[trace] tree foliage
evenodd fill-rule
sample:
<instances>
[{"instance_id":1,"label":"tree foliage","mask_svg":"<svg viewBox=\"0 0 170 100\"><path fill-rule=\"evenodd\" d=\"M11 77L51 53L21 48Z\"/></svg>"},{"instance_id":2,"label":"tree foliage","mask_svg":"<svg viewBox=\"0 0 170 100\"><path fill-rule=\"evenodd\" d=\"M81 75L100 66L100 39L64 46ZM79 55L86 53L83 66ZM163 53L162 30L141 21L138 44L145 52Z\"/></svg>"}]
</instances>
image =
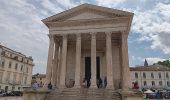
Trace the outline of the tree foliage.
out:
<instances>
[{"instance_id":1,"label":"tree foliage","mask_svg":"<svg viewBox=\"0 0 170 100\"><path fill-rule=\"evenodd\" d=\"M170 67L170 60L166 60L162 61L158 61L157 64L165 66Z\"/></svg>"}]
</instances>

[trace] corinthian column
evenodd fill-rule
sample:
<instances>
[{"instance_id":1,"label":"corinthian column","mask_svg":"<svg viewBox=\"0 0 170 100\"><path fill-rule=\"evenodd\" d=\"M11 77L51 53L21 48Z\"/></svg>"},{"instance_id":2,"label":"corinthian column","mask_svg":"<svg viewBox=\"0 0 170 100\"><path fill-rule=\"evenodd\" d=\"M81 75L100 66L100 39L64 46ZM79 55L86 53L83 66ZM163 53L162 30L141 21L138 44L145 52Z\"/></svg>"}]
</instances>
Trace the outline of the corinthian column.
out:
<instances>
[{"instance_id":1,"label":"corinthian column","mask_svg":"<svg viewBox=\"0 0 170 100\"><path fill-rule=\"evenodd\" d=\"M52 85L55 86L58 84L56 83L58 74L57 72L58 70L58 60L59 46L59 41L56 37L55 42L55 51L53 63L54 65L53 64L52 77Z\"/></svg>"},{"instance_id":2,"label":"corinthian column","mask_svg":"<svg viewBox=\"0 0 170 100\"><path fill-rule=\"evenodd\" d=\"M114 89L113 80L113 73L112 58L112 44L111 37L112 33L110 32L108 33L106 33L106 60L107 74L107 88L111 88Z\"/></svg>"},{"instance_id":3,"label":"corinthian column","mask_svg":"<svg viewBox=\"0 0 170 100\"><path fill-rule=\"evenodd\" d=\"M131 85L130 78L130 72L129 67L128 52L128 43L127 42L128 34L127 34L124 32L122 32L121 37L121 54L122 60L121 58L122 66L122 89L126 91L127 90L130 88L130 83Z\"/></svg>"},{"instance_id":4,"label":"corinthian column","mask_svg":"<svg viewBox=\"0 0 170 100\"><path fill-rule=\"evenodd\" d=\"M49 46L48 57L47 65L46 74L46 79L45 86L46 86L51 82L52 74L52 70L53 62L52 64L53 60L52 62L53 58L54 46L54 36L50 34L48 35L50 40L49 42Z\"/></svg>"},{"instance_id":5,"label":"corinthian column","mask_svg":"<svg viewBox=\"0 0 170 100\"><path fill-rule=\"evenodd\" d=\"M62 47L62 56L61 67L60 80L60 87L63 88L65 87L65 83L66 71L66 66L67 52L67 37L65 34L63 37L63 41L62 44L63 42Z\"/></svg>"},{"instance_id":6,"label":"corinthian column","mask_svg":"<svg viewBox=\"0 0 170 100\"><path fill-rule=\"evenodd\" d=\"M96 33L92 33L91 36L91 84L90 88L97 88L96 81Z\"/></svg>"},{"instance_id":7,"label":"corinthian column","mask_svg":"<svg viewBox=\"0 0 170 100\"><path fill-rule=\"evenodd\" d=\"M75 74L75 87L78 88L80 87L80 75L81 61L81 34L77 34L76 43L76 61Z\"/></svg>"}]
</instances>

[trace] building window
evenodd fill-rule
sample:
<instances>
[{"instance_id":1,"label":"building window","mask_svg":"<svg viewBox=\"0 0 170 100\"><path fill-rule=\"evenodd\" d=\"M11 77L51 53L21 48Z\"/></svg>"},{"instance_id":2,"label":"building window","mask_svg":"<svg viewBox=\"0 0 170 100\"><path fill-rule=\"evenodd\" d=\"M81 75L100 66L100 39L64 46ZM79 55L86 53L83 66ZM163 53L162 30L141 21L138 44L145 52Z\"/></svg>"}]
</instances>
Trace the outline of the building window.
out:
<instances>
[{"instance_id":1,"label":"building window","mask_svg":"<svg viewBox=\"0 0 170 100\"><path fill-rule=\"evenodd\" d=\"M15 65L15 69L16 71L18 67L18 63L16 63Z\"/></svg>"},{"instance_id":2,"label":"building window","mask_svg":"<svg viewBox=\"0 0 170 100\"><path fill-rule=\"evenodd\" d=\"M7 72L6 81L9 81L11 73L11 72L7 71L9 72Z\"/></svg>"},{"instance_id":3,"label":"building window","mask_svg":"<svg viewBox=\"0 0 170 100\"><path fill-rule=\"evenodd\" d=\"M151 78L153 79L154 78L154 74L152 72L151 74Z\"/></svg>"},{"instance_id":4,"label":"building window","mask_svg":"<svg viewBox=\"0 0 170 100\"><path fill-rule=\"evenodd\" d=\"M29 70L27 66L26 72L28 73L28 69Z\"/></svg>"},{"instance_id":5,"label":"building window","mask_svg":"<svg viewBox=\"0 0 170 100\"><path fill-rule=\"evenodd\" d=\"M12 54L10 54L10 57L12 57Z\"/></svg>"},{"instance_id":6,"label":"building window","mask_svg":"<svg viewBox=\"0 0 170 100\"><path fill-rule=\"evenodd\" d=\"M14 59L17 60L18 60L18 56L15 56Z\"/></svg>"},{"instance_id":7,"label":"building window","mask_svg":"<svg viewBox=\"0 0 170 100\"><path fill-rule=\"evenodd\" d=\"M9 61L9 65L8 68L11 68L12 63L13 62Z\"/></svg>"},{"instance_id":8,"label":"building window","mask_svg":"<svg viewBox=\"0 0 170 100\"><path fill-rule=\"evenodd\" d=\"M0 83L2 83L3 73L4 72L0 72Z\"/></svg>"},{"instance_id":9,"label":"building window","mask_svg":"<svg viewBox=\"0 0 170 100\"><path fill-rule=\"evenodd\" d=\"M159 81L159 85L162 86L162 81Z\"/></svg>"},{"instance_id":10,"label":"building window","mask_svg":"<svg viewBox=\"0 0 170 100\"><path fill-rule=\"evenodd\" d=\"M20 71L24 70L23 69L23 65L21 65L21 67Z\"/></svg>"},{"instance_id":11,"label":"building window","mask_svg":"<svg viewBox=\"0 0 170 100\"><path fill-rule=\"evenodd\" d=\"M167 71L166 76L166 78L169 79L169 75Z\"/></svg>"},{"instance_id":12,"label":"building window","mask_svg":"<svg viewBox=\"0 0 170 100\"><path fill-rule=\"evenodd\" d=\"M135 72L135 78L138 78L138 74L139 73Z\"/></svg>"},{"instance_id":13,"label":"building window","mask_svg":"<svg viewBox=\"0 0 170 100\"><path fill-rule=\"evenodd\" d=\"M143 84L145 85L143 86L147 86L147 82L145 80Z\"/></svg>"},{"instance_id":14,"label":"building window","mask_svg":"<svg viewBox=\"0 0 170 100\"><path fill-rule=\"evenodd\" d=\"M146 78L146 73L143 73L143 78Z\"/></svg>"},{"instance_id":15,"label":"building window","mask_svg":"<svg viewBox=\"0 0 170 100\"><path fill-rule=\"evenodd\" d=\"M26 86L27 82L27 77L25 77L24 83Z\"/></svg>"},{"instance_id":16,"label":"building window","mask_svg":"<svg viewBox=\"0 0 170 100\"><path fill-rule=\"evenodd\" d=\"M161 73L158 73L159 79L161 78Z\"/></svg>"},{"instance_id":17,"label":"building window","mask_svg":"<svg viewBox=\"0 0 170 100\"><path fill-rule=\"evenodd\" d=\"M5 51L2 51L1 54L2 55L4 56L5 55Z\"/></svg>"},{"instance_id":18,"label":"building window","mask_svg":"<svg viewBox=\"0 0 170 100\"><path fill-rule=\"evenodd\" d=\"M13 76L13 81L15 84L16 80L17 73L14 73Z\"/></svg>"},{"instance_id":19,"label":"building window","mask_svg":"<svg viewBox=\"0 0 170 100\"><path fill-rule=\"evenodd\" d=\"M1 64L3 68L5 65L5 60L4 61L3 59Z\"/></svg>"},{"instance_id":20,"label":"building window","mask_svg":"<svg viewBox=\"0 0 170 100\"><path fill-rule=\"evenodd\" d=\"M167 81L167 86L170 87L170 81Z\"/></svg>"},{"instance_id":21,"label":"building window","mask_svg":"<svg viewBox=\"0 0 170 100\"><path fill-rule=\"evenodd\" d=\"M155 86L155 81L152 81L152 86Z\"/></svg>"},{"instance_id":22,"label":"building window","mask_svg":"<svg viewBox=\"0 0 170 100\"><path fill-rule=\"evenodd\" d=\"M5 92L9 91L8 90L8 86L5 86Z\"/></svg>"},{"instance_id":23,"label":"building window","mask_svg":"<svg viewBox=\"0 0 170 100\"><path fill-rule=\"evenodd\" d=\"M20 87L18 87L18 90L20 90Z\"/></svg>"},{"instance_id":24,"label":"building window","mask_svg":"<svg viewBox=\"0 0 170 100\"><path fill-rule=\"evenodd\" d=\"M42 80L42 78L39 79Z\"/></svg>"},{"instance_id":25,"label":"building window","mask_svg":"<svg viewBox=\"0 0 170 100\"><path fill-rule=\"evenodd\" d=\"M16 90L15 89L15 86L12 86L12 91Z\"/></svg>"}]
</instances>

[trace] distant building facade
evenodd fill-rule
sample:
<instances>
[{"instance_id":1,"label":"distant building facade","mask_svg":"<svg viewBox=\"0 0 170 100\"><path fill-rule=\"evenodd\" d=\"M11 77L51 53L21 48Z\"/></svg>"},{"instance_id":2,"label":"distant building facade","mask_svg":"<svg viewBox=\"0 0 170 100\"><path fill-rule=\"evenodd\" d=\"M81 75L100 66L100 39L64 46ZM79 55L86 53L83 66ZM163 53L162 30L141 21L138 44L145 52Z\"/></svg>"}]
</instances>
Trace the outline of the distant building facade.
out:
<instances>
[{"instance_id":1,"label":"distant building facade","mask_svg":"<svg viewBox=\"0 0 170 100\"><path fill-rule=\"evenodd\" d=\"M28 57L25 55L13 50L1 45L0 46L0 89L4 89L6 91L22 91L22 87L29 86L31 86L32 72L32 70L33 66L34 66L32 57Z\"/></svg>"},{"instance_id":2,"label":"distant building facade","mask_svg":"<svg viewBox=\"0 0 170 100\"><path fill-rule=\"evenodd\" d=\"M146 88L145 89L149 88L156 89L162 89L168 87L170 87L170 68L156 64L157 65L150 65L146 66L134 67L130 68L131 74L131 78L132 82L137 82L138 85L140 89Z\"/></svg>"},{"instance_id":3,"label":"distant building facade","mask_svg":"<svg viewBox=\"0 0 170 100\"><path fill-rule=\"evenodd\" d=\"M40 74L38 73L32 76L32 83L37 82L41 88L45 83L46 77L46 74Z\"/></svg>"}]
</instances>

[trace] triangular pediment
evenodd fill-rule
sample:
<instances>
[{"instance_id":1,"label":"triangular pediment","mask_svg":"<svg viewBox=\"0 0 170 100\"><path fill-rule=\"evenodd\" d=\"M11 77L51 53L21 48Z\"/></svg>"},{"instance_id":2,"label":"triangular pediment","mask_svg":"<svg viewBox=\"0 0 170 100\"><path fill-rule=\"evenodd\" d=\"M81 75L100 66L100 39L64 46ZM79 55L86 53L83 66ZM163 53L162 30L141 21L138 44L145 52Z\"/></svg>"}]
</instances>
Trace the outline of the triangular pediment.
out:
<instances>
[{"instance_id":1,"label":"triangular pediment","mask_svg":"<svg viewBox=\"0 0 170 100\"><path fill-rule=\"evenodd\" d=\"M133 13L128 12L120 10L109 8L99 6L88 4L82 4L82 5L75 7L60 13L47 18L42 20L44 23L49 22L65 21L68 20L76 20L91 19L98 19L109 18L120 17L133 16Z\"/></svg>"},{"instance_id":2,"label":"triangular pediment","mask_svg":"<svg viewBox=\"0 0 170 100\"><path fill-rule=\"evenodd\" d=\"M82 12L73 16L63 19L65 18L62 19L65 20L80 20L93 19L98 19L111 18L111 16L103 15L101 15L101 14L89 11L86 11Z\"/></svg>"}]
</instances>

